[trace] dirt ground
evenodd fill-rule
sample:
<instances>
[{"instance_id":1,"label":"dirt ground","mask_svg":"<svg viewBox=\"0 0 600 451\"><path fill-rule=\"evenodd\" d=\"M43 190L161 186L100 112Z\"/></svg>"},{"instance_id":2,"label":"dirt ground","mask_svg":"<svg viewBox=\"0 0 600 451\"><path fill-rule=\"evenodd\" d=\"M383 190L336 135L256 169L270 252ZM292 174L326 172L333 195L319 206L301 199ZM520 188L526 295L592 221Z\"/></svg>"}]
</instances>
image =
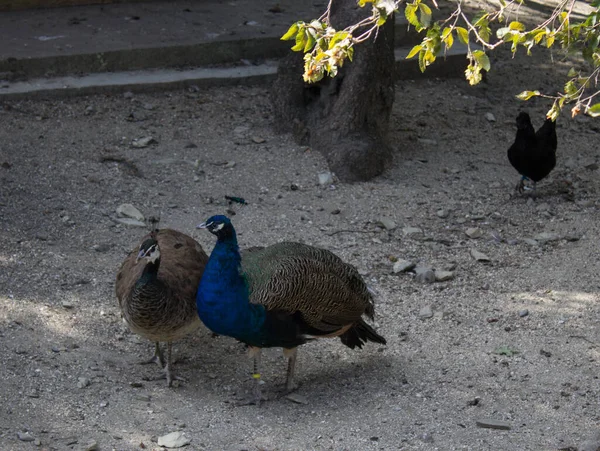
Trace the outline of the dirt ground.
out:
<instances>
[{"instance_id":1,"label":"dirt ground","mask_svg":"<svg viewBox=\"0 0 600 451\"><path fill-rule=\"evenodd\" d=\"M514 117L525 107L538 127L549 105L540 100L522 104L513 97L524 88L549 90L559 86L566 64L552 70L542 52L532 59L500 57L486 83L473 89L463 80L423 80L398 84L392 130L396 162L384 175L367 184L319 186L317 174L328 171L321 155L272 132L273 117L265 89L244 87L137 95L4 103L0 115L0 450L58 449L159 449L156 438L180 429L191 441L188 450L591 450L600 444L600 322L597 244L600 238L598 149L600 128L598 120L560 116L558 162L555 171L538 186L538 198L512 195L518 177L505 156L515 134ZM377 293L377 330L389 340L386 347L369 344L359 352L347 349L337 340L324 340L301 347L297 375L301 404L284 398L285 361L277 348L263 352L264 393L270 398L262 407L234 405L251 390L251 364L242 345L226 337L212 338L206 328L175 345L176 371L187 381L168 389L157 367L137 363L152 354L152 344L130 333L122 323L114 294L114 277L119 264L146 231L115 222L117 205L131 202L147 216L161 214L162 224L192 234L209 253L215 243L212 235L193 226L226 208L225 195L243 196L249 202L233 218L242 247L293 239L328 248L356 266ZM411 273L392 273L395 258L455 273L452 281L420 284ZM477 421L504 420L511 430L481 428ZM150 135L157 141L145 148L132 147L132 140ZM491 262L477 262L471 255L472 248L488 255ZM473 240L465 234L468 228L480 228L482 236ZM380 226L381 219L392 220L397 227L390 231ZM407 233L406 227L420 228L423 233Z\"/></svg>"}]
</instances>

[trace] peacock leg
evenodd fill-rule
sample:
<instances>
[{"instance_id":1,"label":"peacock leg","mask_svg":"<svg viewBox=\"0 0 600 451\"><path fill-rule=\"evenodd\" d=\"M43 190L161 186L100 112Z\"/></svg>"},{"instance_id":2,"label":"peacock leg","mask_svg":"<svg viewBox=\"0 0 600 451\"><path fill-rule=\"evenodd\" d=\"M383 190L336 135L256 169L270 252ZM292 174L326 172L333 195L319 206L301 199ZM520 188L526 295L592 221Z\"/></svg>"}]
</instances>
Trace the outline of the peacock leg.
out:
<instances>
[{"instance_id":1,"label":"peacock leg","mask_svg":"<svg viewBox=\"0 0 600 451\"><path fill-rule=\"evenodd\" d=\"M171 371L172 353L172 343L168 341L167 346L167 354L166 363L164 367L165 372L166 376L167 384L170 388L172 386L173 376Z\"/></svg>"},{"instance_id":2,"label":"peacock leg","mask_svg":"<svg viewBox=\"0 0 600 451\"><path fill-rule=\"evenodd\" d=\"M153 356L153 357L148 360L146 360L139 363L143 364L147 364L156 363L162 367L160 368L164 368L165 364L164 358L160 347L159 342L155 342L155 352Z\"/></svg>"},{"instance_id":3,"label":"peacock leg","mask_svg":"<svg viewBox=\"0 0 600 451\"><path fill-rule=\"evenodd\" d=\"M286 381L286 391L290 392L296 389L297 385L294 382L294 377L297 355L297 348L288 349L284 348L283 351L284 356L288 358L288 363Z\"/></svg>"},{"instance_id":4,"label":"peacock leg","mask_svg":"<svg viewBox=\"0 0 600 451\"><path fill-rule=\"evenodd\" d=\"M261 356L261 349L252 347L250 352L253 357L253 372L252 376L254 380L254 386L253 390L255 405L259 406L262 400L261 386L261 376L259 371Z\"/></svg>"}]
</instances>

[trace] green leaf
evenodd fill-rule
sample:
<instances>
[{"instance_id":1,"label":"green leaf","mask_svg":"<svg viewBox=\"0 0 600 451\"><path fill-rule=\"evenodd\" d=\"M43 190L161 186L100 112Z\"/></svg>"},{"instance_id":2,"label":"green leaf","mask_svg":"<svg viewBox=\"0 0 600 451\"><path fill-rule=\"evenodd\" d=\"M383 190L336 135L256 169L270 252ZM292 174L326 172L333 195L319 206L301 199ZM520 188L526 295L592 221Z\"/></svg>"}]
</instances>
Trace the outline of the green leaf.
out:
<instances>
[{"instance_id":1,"label":"green leaf","mask_svg":"<svg viewBox=\"0 0 600 451\"><path fill-rule=\"evenodd\" d=\"M299 24L302 22L297 22L293 24L292 25L288 30L280 39L281 40L289 40L293 39L296 35L299 29Z\"/></svg>"},{"instance_id":2,"label":"green leaf","mask_svg":"<svg viewBox=\"0 0 600 451\"><path fill-rule=\"evenodd\" d=\"M567 75L569 77L575 77L578 73L575 69L574 67L571 67Z\"/></svg>"},{"instance_id":3,"label":"green leaf","mask_svg":"<svg viewBox=\"0 0 600 451\"><path fill-rule=\"evenodd\" d=\"M526 28L525 25L519 22L515 21L514 21L509 24L509 29L515 31L524 32Z\"/></svg>"},{"instance_id":4,"label":"green leaf","mask_svg":"<svg viewBox=\"0 0 600 451\"><path fill-rule=\"evenodd\" d=\"M573 81L569 81L565 84L564 89L565 93L570 96L572 96L576 94L578 90L577 86L576 85Z\"/></svg>"},{"instance_id":5,"label":"green leaf","mask_svg":"<svg viewBox=\"0 0 600 451\"><path fill-rule=\"evenodd\" d=\"M358 3L358 4L360 7L364 7L367 3L373 3L374 0L359 0Z\"/></svg>"},{"instance_id":6,"label":"green leaf","mask_svg":"<svg viewBox=\"0 0 600 451\"><path fill-rule=\"evenodd\" d=\"M422 26L426 28L427 26L428 28L431 23L432 15L432 11L429 6L423 3L419 3L420 15L420 22Z\"/></svg>"},{"instance_id":7,"label":"green leaf","mask_svg":"<svg viewBox=\"0 0 600 451\"><path fill-rule=\"evenodd\" d=\"M596 117L600 116L600 103L596 103L587 109L586 112L589 115L593 117Z\"/></svg>"},{"instance_id":8,"label":"green leaf","mask_svg":"<svg viewBox=\"0 0 600 451\"><path fill-rule=\"evenodd\" d=\"M444 42L446 46L447 51L448 50L452 47L454 40L452 33L452 29L450 27L446 27L443 31L441 35L441 37Z\"/></svg>"},{"instance_id":9,"label":"green leaf","mask_svg":"<svg viewBox=\"0 0 600 451\"><path fill-rule=\"evenodd\" d=\"M307 39L307 34L306 29L304 29L296 35L296 44L290 49L298 52L302 51L305 47Z\"/></svg>"},{"instance_id":10,"label":"green leaf","mask_svg":"<svg viewBox=\"0 0 600 451\"><path fill-rule=\"evenodd\" d=\"M506 40L511 30L507 27L502 27L497 30L496 35L498 39L502 39Z\"/></svg>"},{"instance_id":11,"label":"green leaf","mask_svg":"<svg viewBox=\"0 0 600 451\"><path fill-rule=\"evenodd\" d=\"M316 40L313 35L312 33L307 33L307 37L305 45L303 51L305 53L309 52L314 46L316 42Z\"/></svg>"},{"instance_id":12,"label":"green leaf","mask_svg":"<svg viewBox=\"0 0 600 451\"><path fill-rule=\"evenodd\" d=\"M490 61L488 56L481 50L476 50L472 53L473 57L479 66L485 70L488 71L490 70Z\"/></svg>"},{"instance_id":13,"label":"green leaf","mask_svg":"<svg viewBox=\"0 0 600 451\"><path fill-rule=\"evenodd\" d=\"M540 92L536 90L537 91L524 91L517 95L516 97L521 100L525 101L535 96L539 96L540 94Z\"/></svg>"},{"instance_id":14,"label":"green leaf","mask_svg":"<svg viewBox=\"0 0 600 451\"><path fill-rule=\"evenodd\" d=\"M512 356L519 353L517 350L513 349L508 346L501 346L497 348L493 351L493 352L498 355L503 355L511 357Z\"/></svg>"},{"instance_id":15,"label":"green leaf","mask_svg":"<svg viewBox=\"0 0 600 451\"><path fill-rule=\"evenodd\" d=\"M419 52L423 49L423 46L421 45L415 45L406 57L406 59L408 59L412 58Z\"/></svg>"},{"instance_id":16,"label":"green leaf","mask_svg":"<svg viewBox=\"0 0 600 451\"><path fill-rule=\"evenodd\" d=\"M419 54L418 63L419 61L419 67L422 73L423 72L424 72L426 68L425 59L424 59L426 51L424 50L422 50Z\"/></svg>"},{"instance_id":17,"label":"green leaf","mask_svg":"<svg viewBox=\"0 0 600 451\"><path fill-rule=\"evenodd\" d=\"M405 8L405 16L409 23L414 26L420 29L421 25L416 14L417 8L417 6L413 4L407 4Z\"/></svg>"},{"instance_id":18,"label":"green leaf","mask_svg":"<svg viewBox=\"0 0 600 451\"><path fill-rule=\"evenodd\" d=\"M469 34L467 30L465 28L461 27L456 27L457 34L459 39L463 44L468 45L469 41Z\"/></svg>"}]
</instances>

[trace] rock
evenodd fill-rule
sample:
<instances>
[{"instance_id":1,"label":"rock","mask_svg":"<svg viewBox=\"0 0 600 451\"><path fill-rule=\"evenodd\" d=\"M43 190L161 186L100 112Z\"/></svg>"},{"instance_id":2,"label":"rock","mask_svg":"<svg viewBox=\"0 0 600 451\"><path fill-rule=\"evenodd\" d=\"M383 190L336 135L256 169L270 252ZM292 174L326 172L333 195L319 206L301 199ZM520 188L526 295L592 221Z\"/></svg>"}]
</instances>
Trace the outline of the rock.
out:
<instances>
[{"instance_id":1,"label":"rock","mask_svg":"<svg viewBox=\"0 0 600 451\"><path fill-rule=\"evenodd\" d=\"M184 147L184 148L189 149L198 148L197 144L196 144L193 142L188 142Z\"/></svg>"},{"instance_id":2,"label":"rock","mask_svg":"<svg viewBox=\"0 0 600 451\"><path fill-rule=\"evenodd\" d=\"M415 270L416 275L415 278L416 281L422 283L432 283L436 280L434 271L430 268L424 267L416 267Z\"/></svg>"},{"instance_id":3,"label":"rock","mask_svg":"<svg viewBox=\"0 0 600 451\"><path fill-rule=\"evenodd\" d=\"M387 230L393 230L397 227L396 223L392 220L388 218L381 218L379 221L380 224Z\"/></svg>"},{"instance_id":4,"label":"rock","mask_svg":"<svg viewBox=\"0 0 600 451\"><path fill-rule=\"evenodd\" d=\"M491 260L488 256L481 252L475 249L471 249L470 253L473 258L477 261L484 262L490 262Z\"/></svg>"},{"instance_id":5,"label":"rock","mask_svg":"<svg viewBox=\"0 0 600 451\"><path fill-rule=\"evenodd\" d=\"M485 117L487 121L492 122L496 122L496 120L495 116L491 112L487 112L486 114L485 112Z\"/></svg>"},{"instance_id":6,"label":"rock","mask_svg":"<svg viewBox=\"0 0 600 451\"><path fill-rule=\"evenodd\" d=\"M191 443L190 439L186 437L185 433L180 431L176 431L178 432L173 432L163 436L158 437L158 445L168 448L179 448L187 445Z\"/></svg>"},{"instance_id":7,"label":"rock","mask_svg":"<svg viewBox=\"0 0 600 451\"><path fill-rule=\"evenodd\" d=\"M297 393L291 393L286 396L286 399L298 404L304 404L304 405L308 404L308 401L306 397Z\"/></svg>"},{"instance_id":8,"label":"rock","mask_svg":"<svg viewBox=\"0 0 600 451\"><path fill-rule=\"evenodd\" d=\"M116 208L116 212L118 217L125 217L137 220L138 221L143 222L145 219L144 215L135 207L131 204L125 203L120 205Z\"/></svg>"},{"instance_id":9,"label":"rock","mask_svg":"<svg viewBox=\"0 0 600 451\"><path fill-rule=\"evenodd\" d=\"M98 448L98 443L94 440L93 440L84 445L82 449L84 451L96 451L100 448Z\"/></svg>"},{"instance_id":10,"label":"rock","mask_svg":"<svg viewBox=\"0 0 600 451\"><path fill-rule=\"evenodd\" d=\"M127 218L114 218L115 221L129 226L146 227L146 223L139 221L135 219Z\"/></svg>"},{"instance_id":11,"label":"rock","mask_svg":"<svg viewBox=\"0 0 600 451\"><path fill-rule=\"evenodd\" d=\"M564 238L566 241L571 242L579 241L581 238L580 236L576 235L566 235Z\"/></svg>"},{"instance_id":12,"label":"rock","mask_svg":"<svg viewBox=\"0 0 600 451\"><path fill-rule=\"evenodd\" d=\"M95 251L101 253L108 252L112 247L112 245L105 243L103 244L96 244L93 246L92 247Z\"/></svg>"},{"instance_id":13,"label":"rock","mask_svg":"<svg viewBox=\"0 0 600 451\"><path fill-rule=\"evenodd\" d=\"M480 419L475 421L478 427L485 428L504 430L510 430L511 428L510 424L504 421L492 419Z\"/></svg>"},{"instance_id":14,"label":"rock","mask_svg":"<svg viewBox=\"0 0 600 451\"><path fill-rule=\"evenodd\" d=\"M542 244L543 244L560 240L560 236L559 235L554 233L543 232L534 236L534 239L538 242Z\"/></svg>"},{"instance_id":15,"label":"rock","mask_svg":"<svg viewBox=\"0 0 600 451\"><path fill-rule=\"evenodd\" d=\"M525 317L529 315L529 311L527 309L523 309L518 312L519 316L520 317Z\"/></svg>"},{"instance_id":16,"label":"rock","mask_svg":"<svg viewBox=\"0 0 600 451\"><path fill-rule=\"evenodd\" d=\"M235 161L228 161L224 166L224 168L231 168L235 167L236 163Z\"/></svg>"},{"instance_id":17,"label":"rock","mask_svg":"<svg viewBox=\"0 0 600 451\"><path fill-rule=\"evenodd\" d=\"M148 110L150 111L155 109L155 106L153 104L149 103L145 103L141 106L146 110Z\"/></svg>"},{"instance_id":18,"label":"rock","mask_svg":"<svg viewBox=\"0 0 600 451\"><path fill-rule=\"evenodd\" d=\"M572 156L565 161L563 165L568 169L574 169L578 166L576 161Z\"/></svg>"},{"instance_id":19,"label":"rock","mask_svg":"<svg viewBox=\"0 0 600 451\"><path fill-rule=\"evenodd\" d=\"M143 148L147 147L151 144L156 144L157 142L154 138L150 136L148 136L139 138L133 140L131 145L135 148Z\"/></svg>"},{"instance_id":20,"label":"rock","mask_svg":"<svg viewBox=\"0 0 600 451\"><path fill-rule=\"evenodd\" d=\"M393 264L393 273L396 274L408 271L412 269L417 265L414 265L416 264L406 260L399 260Z\"/></svg>"},{"instance_id":21,"label":"rock","mask_svg":"<svg viewBox=\"0 0 600 451\"><path fill-rule=\"evenodd\" d=\"M131 99L135 96L134 95L132 92L128 91L124 93L123 96L126 99Z\"/></svg>"},{"instance_id":22,"label":"rock","mask_svg":"<svg viewBox=\"0 0 600 451\"><path fill-rule=\"evenodd\" d=\"M531 246L538 246L539 244L535 239L529 238L524 238L522 241L527 244Z\"/></svg>"},{"instance_id":23,"label":"rock","mask_svg":"<svg viewBox=\"0 0 600 451\"><path fill-rule=\"evenodd\" d=\"M421 228L415 227L404 227L402 230L404 235L411 238L415 238L415 239L420 237L423 235L423 231Z\"/></svg>"},{"instance_id":24,"label":"rock","mask_svg":"<svg viewBox=\"0 0 600 451\"><path fill-rule=\"evenodd\" d=\"M432 306L426 305L428 306L425 306L420 310L418 315L420 319L428 319L433 317L433 311L431 307Z\"/></svg>"},{"instance_id":25,"label":"rock","mask_svg":"<svg viewBox=\"0 0 600 451\"><path fill-rule=\"evenodd\" d=\"M334 183L333 178L333 176L331 172L324 172L326 173L322 173L318 174L318 179L319 185L330 185Z\"/></svg>"},{"instance_id":26,"label":"rock","mask_svg":"<svg viewBox=\"0 0 600 451\"><path fill-rule=\"evenodd\" d=\"M80 377L78 378L77 387L81 389L86 387L90 385L90 381L88 378L84 377Z\"/></svg>"},{"instance_id":27,"label":"rock","mask_svg":"<svg viewBox=\"0 0 600 451\"><path fill-rule=\"evenodd\" d=\"M339 208L336 208L332 209L330 213L333 215L338 215L342 212L341 211Z\"/></svg>"},{"instance_id":28,"label":"rock","mask_svg":"<svg viewBox=\"0 0 600 451\"><path fill-rule=\"evenodd\" d=\"M139 394L134 397L134 398L139 401L148 402L152 399L151 398L149 395Z\"/></svg>"},{"instance_id":29,"label":"rock","mask_svg":"<svg viewBox=\"0 0 600 451\"><path fill-rule=\"evenodd\" d=\"M34 441L34 445L39 447L39 445L40 447L42 443L40 439L36 438Z\"/></svg>"},{"instance_id":30,"label":"rock","mask_svg":"<svg viewBox=\"0 0 600 451\"><path fill-rule=\"evenodd\" d=\"M17 432L17 437L20 441L27 442L31 442L35 440L35 438L27 432Z\"/></svg>"},{"instance_id":31,"label":"rock","mask_svg":"<svg viewBox=\"0 0 600 451\"><path fill-rule=\"evenodd\" d=\"M257 136L253 136L252 139L253 142L259 144L266 142L266 139Z\"/></svg>"},{"instance_id":32,"label":"rock","mask_svg":"<svg viewBox=\"0 0 600 451\"><path fill-rule=\"evenodd\" d=\"M85 115L90 116L88 115L92 115L96 113L96 110L94 106L90 105L91 106L87 106L85 110Z\"/></svg>"},{"instance_id":33,"label":"rock","mask_svg":"<svg viewBox=\"0 0 600 451\"><path fill-rule=\"evenodd\" d=\"M550 205L547 203L541 203L537 205L536 206L536 210L540 212L547 211L551 210L550 209Z\"/></svg>"},{"instance_id":34,"label":"rock","mask_svg":"<svg viewBox=\"0 0 600 451\"><path fill-rule=\"evenodd\" d=\"M439 282L448 281L454 279L455 275L455 273L451 271L435 271L435 281Z\"/></svg>"},{"instance_id":35,"label":"rock","mask_svg":"<svg viewBox=\"0 0 600 451\"><path fill-rule=\"evenodd\" d=\"M61 304L62 307L68 310L73 309L75 305L67 301L63 301Z\"/></svg>"},{"instance_id":36,"label":"rock","mask_svg":"<svg viewBox=\"0 0 600 451\"><path fill-rule=\"evenodd\" d=\"M581 207L584 208L594 207L594 203L595 202L590 199L582 199L584 200L580 200L576 201L576 204Z\"/></svg>"},{"instance_id":37,"label":"rock","mask_svg":"<svg viewBox=\"0 0 600 451\"><path fill-rule=\"evenodd\" d=\"M465 232L468 237L472 239L477 239L482 237L483 235L483 233L481 229L477 228L468 228Z\"/></svg>"},{"instance_id":38,"label":"rock","mask_svg":"<svg viewBox=\"0 0 600 451\"><path fill-rule=\"evenodd\" d=\"M448 217L449 215L449 211L444 209L441 209L437 211L436 214L438 217L443 219Z\"/></svg>"}]
</instances>

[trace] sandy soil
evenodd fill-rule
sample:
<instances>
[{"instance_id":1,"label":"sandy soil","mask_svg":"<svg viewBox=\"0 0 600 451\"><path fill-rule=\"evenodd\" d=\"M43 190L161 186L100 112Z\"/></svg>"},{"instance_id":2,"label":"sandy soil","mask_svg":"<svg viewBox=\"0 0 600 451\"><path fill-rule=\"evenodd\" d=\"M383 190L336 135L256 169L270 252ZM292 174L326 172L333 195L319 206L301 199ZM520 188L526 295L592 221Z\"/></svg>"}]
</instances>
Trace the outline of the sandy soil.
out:
<instances>
[{"instance_id":1,"label":"sandy soil","mask_svg":"<svg viewBox=\"0 0 600 451\"><path fill-rule=\"evenodd\" d=\"M557 87L566 64L551 70L543 54L519 68L524 59L509 60L504 54L484 85L472 89L464 80L433 80L402 83L397 90L391 137L396 147L395 164L382 176L367 184L319 186L317 174L328 171L321 155L272 132L273 118L265 89L240 87L206 91L6 103L0 111L0 437L1 450L84 449L95 442L99 450L158 449L155 438L180 429L191 439L190 450L527 450L590 449L600 424L600 321L597 246L599 238L598 122L587 118L559 118L558 168L538 186L538 199L511 195L518 178L505 156L515 134L514 119L520 108L527 107L537 128L548 106L539 100L522 105L513 96L524 89ZM250 202L233 217L242 247L288 240L302 241L327 248L357 266L377 293L377 330L389 340L386 347L370 345L360 351L350 351L337 340L321 341L300 348L297 378L302 405L282 396L286 365L279 350L266 350L263 360L266 402L261 408L234 406L251 389L250 364L242 345L226 337L212 338L206 328L176 344L176 371L188 381L169 390L156 367L137 364L152 353L152 344L131 334L122 323L114 294L114 276L121 261L145 231L115 222L116 207L131 202L147 216L161 214L162 224L191 234L210 252L215 241L209 233L193 229L197 223L227 208L224 195L242 196ZM409 273L393 274L393 259L405 259L440 270L455 271L453 281L421 284ZM480 428L476 421L506 421L511 430ZM152 136L157 143L141 149L130 146L134 138ZM490 263L474 261L471 249L486 253ZM483 237L471 240L464 232L479 227ZM379 226L383 218L396 222L393 231ZM405 234L405 227L420 227L422 234ZM421 319L429 306L433 317Z\"/></svg>"}]
</instances>

